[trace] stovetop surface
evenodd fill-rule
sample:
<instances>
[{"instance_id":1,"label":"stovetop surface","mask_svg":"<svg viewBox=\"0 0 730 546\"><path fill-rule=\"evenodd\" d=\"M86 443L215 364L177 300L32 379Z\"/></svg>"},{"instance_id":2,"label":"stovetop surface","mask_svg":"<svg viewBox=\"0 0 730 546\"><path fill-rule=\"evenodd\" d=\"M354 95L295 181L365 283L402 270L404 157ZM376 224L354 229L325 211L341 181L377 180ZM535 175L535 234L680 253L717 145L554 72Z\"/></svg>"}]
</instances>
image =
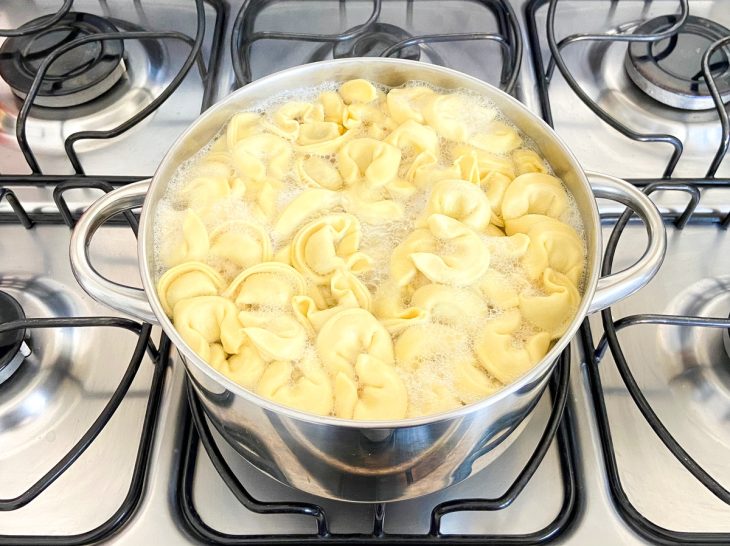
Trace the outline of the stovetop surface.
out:
<instances>
[{"instance_id":1,"label":"stovetop surface","mask_svg":"<svg viewBox=\"0 0 730 546\"><path fill-rule=\"evenodd\" d=\"M265 535L286 533L303 542L316 535L312 516L253 513L236 500L192 430L182 364L174 353L163 371L146 355L120 407L88 450L54 483L26 507L0 513L0 543L18 543L5 535L58 536L83 534L106 522L124 505L133 481L156 375L160 375L159 406L152 404L156 420L141 501L128 511L129 520L106 540L126 544L184 544L204 541L192 528L184 504L223 542L236 543L238 535L265 542ZM577 338L571 345L569 395L565 428L572 441L567 449L554 439L533 477L511 505L503 510L460 512L443 517L441 536L537 534L559 521L555 542L575 544L638 544L646 541L627 521L612 496L600 439L592 370L599 370L619 477L630 504L651 523L676 531L730 533L730 507L702 487L660 442L633 403L609 351L597 364L587 362L585 346ZM132 332L110 328L31 330L29 345L37 350L16 378L0 387L0 499L22 493L77 442L110 400L127 368L139 336ZM730 416L730 358L723 349L722 330L668 325L631 325L619 331L622 349L644 394L671 433L719 483L730 483L728 420ZM216 436L215 441L232 471L257 500L313 502L325 509L333 537L354 533L371 534L374 520L382 516L384 536L428 534L432 508L449 499L499 497L524 469L550 419L554 390L543 397L521 437L493 465L464 482L434 495L381 507L335 503L293 491L260 474ZM687 144L674 176L702 177L721 137L715 111L684 114L645 98L628 80L622 65L625 44L576 44L565 47L564 56L579 83L605 110L639 130L678 133ZM668 223L668 253L660 273L643 291L612 307L613 319L641 313L726 317L730 311L728 234L713 224L691 224L680 230ZM0 225L0 289L17 297L30 317L118 315L88 298L73 280L66 252L71 231L64 224L23 226L4 223ZM63 138L78 130L108 128L123 121L122 109L147 105L170 83L190 47L181 41L151 41L128 46L128 82L101 103L60 112L30 113L28 137L44 174L68 175L74 171L63 152ZM110 141L78 142L77 150L85 172L97 176L150 176L169 145L206 105L206 90L194 67L163 106L130 132ZM608 126L582 105L557 70L548 88L554 125L585 167L635 179L661 177L671 150L661 143L636 144ZM502 31L492 1L453 0L408 2L384 1L380 20L419 34ZM374 8L371 1L285 0L261 3L249 32L341 32L365 21ZM627 2L560 0L557 35L612 29L676 10L677 1ZM76 1L74 7L158 30L174 29L195 36L195 2L180 0L146 3ZM499 85L503 58L497 44L481 41L428 44L420 59L442 63ZM93 263L113 280L139 286L134 237L127 225L101 228L91 247ZM238 85L229 50L240 1L219 12L220 3L205 4L206 33L201 52L207 63L214 49L212 29L223 22L219 67L207 92L210 100L221 99ZM313 43L260 39L250 45L251 79L310 60L333 57L332 48ZM528 28L527 4L534 4L537 35L544 63L548 58L545 31L547 4L539 2L511 2L522 29L525 48L514 94L538 115L543 115ZM20 103L0 81L0 174L30 173L14 138L14 121ZM57 2L15 2L0 7L0 28L12 28L36 15L57 9ZM30 212L56 211L50 190L1 180L0 186L11 188ZM623 232L614 264L615 271L637 259L646 240L643 226L631 223ZM730 188L703 190L697 216L730 210ZM730 18L721 1L690 1L691 12L730 26ZM655 196L665 214L680 215L688 200L686 193L674 191ZM71 189L65 194L71 212L82 210L99 191ZM589 318L594 345L604 332L600 314ZM574 463L575 492L566 488L565 462ZM717 178L730 176L729 160L717 172ZM601 204L607 219L621 209ZM8 201L0 203L0 215L11 212ZM613 221L606 220L604 242L609 238ZM160 332L155 328L151 340L159 346Z\"/></svg>"}]
</instances>

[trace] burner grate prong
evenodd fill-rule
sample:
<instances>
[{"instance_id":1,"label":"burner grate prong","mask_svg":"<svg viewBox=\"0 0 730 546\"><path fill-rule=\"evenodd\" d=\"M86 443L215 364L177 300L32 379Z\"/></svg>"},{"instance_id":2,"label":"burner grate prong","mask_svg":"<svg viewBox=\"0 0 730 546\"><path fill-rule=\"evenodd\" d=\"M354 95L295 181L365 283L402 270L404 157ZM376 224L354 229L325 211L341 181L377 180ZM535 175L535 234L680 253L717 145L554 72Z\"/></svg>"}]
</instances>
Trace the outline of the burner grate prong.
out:
<instances>
[{"instance_id":1,"label":"burner grate prong","mask_svg":"<svg viewBox=\"0 0 730 546\"><path fill-rule=\"evenodd\" d=\"M702 69L704 77L713 99L720 121L722 130L721 141L711 164L706 174L707 178L713 178L717 172L723 159L730 148L730 120L710 65L710 60L714 53L724 47L730 45L730 35L714 42L705 52L702 59ZM730 213L723 223L723 227L727 227L727 222L730 221Z\"/></svg>"}]
</instances>

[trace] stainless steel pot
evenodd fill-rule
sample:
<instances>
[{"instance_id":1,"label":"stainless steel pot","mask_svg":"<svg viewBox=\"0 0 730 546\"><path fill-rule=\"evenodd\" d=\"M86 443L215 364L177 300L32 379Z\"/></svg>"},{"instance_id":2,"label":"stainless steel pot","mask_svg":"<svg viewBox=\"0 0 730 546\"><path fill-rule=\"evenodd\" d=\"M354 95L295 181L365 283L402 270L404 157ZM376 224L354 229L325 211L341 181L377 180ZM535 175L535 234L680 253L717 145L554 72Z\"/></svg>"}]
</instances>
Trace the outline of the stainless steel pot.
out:
<instances>
[{"instance_id":1,"label":"stainless steel pot","mask_svg":"<svg viewBox=\"0 0 730 546\"><path fill-rule=\"evenodd\" d=\"M159 323L179 350L193 386L214 426L247 461L284 484L324 497L359 502L395 501L430 493L460 481L486 466L516 438L545 386L559 354L569 342L585 316L626 297L650 281L662 263L667 241L660 215L651 201L630 184L609 176L589 174L590 182L575 158L551 128L514 98L475 78L440 66L395 59L360 58L314 63L280 72L245 86L208 110L176 141L163 160L152 180L136 183L111 192L94 203L78 222L72 237L70 251L71 265L79 283L93 298L113 308L149 322ZM200 150L221 128L233 114L284 90L361 77L395 87L409 80L426 81L443 88L467 88L489 98L536 144L575 198L584 223L588 250L587 279L581 305L567 332L529 373L489 398L478 403L439 415L388 422L363 422L313 416L277 404L249 392L211 368L185 344L162 309L153 278L153 215L178 165ZM142 206L138 251L143 290L122 286L103 278L90 264L88 253L90 240L97 228L113 214ZM601 232L595 197L612 199L631 207L646 223L649 245L640 260L624 271L600 278Z\"/></svg>"}]
</instances>

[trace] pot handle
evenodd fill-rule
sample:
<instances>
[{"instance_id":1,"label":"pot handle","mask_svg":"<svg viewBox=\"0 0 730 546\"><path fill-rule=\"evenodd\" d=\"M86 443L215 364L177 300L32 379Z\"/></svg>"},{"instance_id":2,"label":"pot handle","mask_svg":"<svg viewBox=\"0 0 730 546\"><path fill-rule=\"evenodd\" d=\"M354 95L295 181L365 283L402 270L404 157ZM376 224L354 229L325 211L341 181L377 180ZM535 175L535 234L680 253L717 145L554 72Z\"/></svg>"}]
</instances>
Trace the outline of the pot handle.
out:
<instances>
[{"instance_id":1,"label":"pot handle","mask_svg":"<svg viewBox=\"0 0 730 546\"><path fill-rule=\"evenodd\" d=\"M655 275L663 262L667 246L666 233L661 215L655 205L648 196L628 182L606 174L586 171L595 197L609 199L625 205L633 210L644 222L648 235L648 246L642 257L634 264L626 269L600 278L588 311L592 313L608 307L634 293L647 284Z\"/></svg>"},{"instance_id":2,"label":"pot handle","mask_svg":"<svg viewBox=\"0 0 730 546\"><path fill-rule=\"evenodd\" d=\"M81 217L74 228L70 243L70 260L73 273L80 286L94 299L116 310L150 323L159 323L143 290L119 284L103 277L94 269L89 259L89 245L96 230L108 219L118 213L140 207L143 203L152 180L143 180L111 191L94 202Z\"/></svg>"}]
</instances>

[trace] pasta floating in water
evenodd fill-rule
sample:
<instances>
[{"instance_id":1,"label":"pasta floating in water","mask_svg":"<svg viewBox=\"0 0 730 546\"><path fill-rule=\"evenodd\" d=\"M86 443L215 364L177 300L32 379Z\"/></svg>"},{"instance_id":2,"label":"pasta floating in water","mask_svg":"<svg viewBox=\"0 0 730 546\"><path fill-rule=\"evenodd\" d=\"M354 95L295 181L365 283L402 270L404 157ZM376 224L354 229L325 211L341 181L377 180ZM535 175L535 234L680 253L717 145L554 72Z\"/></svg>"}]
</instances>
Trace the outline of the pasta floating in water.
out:
<instances>
[{"instance_id":1,"label":"pasta floating in water","mask_svg":"<svg viewBox=\"0 0 730 546\"><path fill-rule=\"evenodd\" d=\"M155 222L155 258L158 269L157 293L164 310L189 348L227 379L265 399L310 414L360 420L394 420L448 411L482 400L522 376L547 354L553 341L565 334L580 303L586 247L572 197L544 160L492 104L468 92L444 92L417 81L392 90L361 78L271 99L255 111L235 113L221 133L198 156L183 164L160 205Z\"/></svg>"}]
</instances>

